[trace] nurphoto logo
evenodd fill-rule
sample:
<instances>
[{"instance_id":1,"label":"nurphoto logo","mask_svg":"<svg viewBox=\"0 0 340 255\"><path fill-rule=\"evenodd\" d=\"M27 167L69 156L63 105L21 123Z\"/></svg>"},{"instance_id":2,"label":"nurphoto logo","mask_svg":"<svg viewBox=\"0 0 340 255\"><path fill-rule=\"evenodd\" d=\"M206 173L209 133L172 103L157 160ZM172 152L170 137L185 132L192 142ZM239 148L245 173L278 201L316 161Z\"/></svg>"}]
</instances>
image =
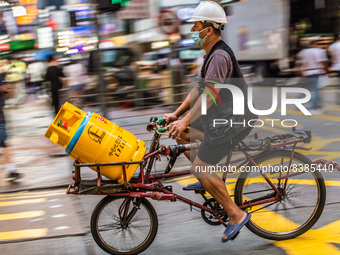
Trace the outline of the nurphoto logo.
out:
<instances>
[{"instance_id":1,"label":"nurphoto logo","mask_svg":"<svg viewBox=\"0 0 340 255\"><path fill-rule=\"evenodd\" d=\"M272 102L270 109L259 110L254 107L254 88L248 87L247 106L252 113L259 116L267 116L274 113L277 109L279 104L279 95L281 100L281 116L287 116L287 105L295 105L304 115L308 116L312 115L303 104L307 103L311 99L311 95L310 91L304 88L292 87L279 89L275 87L271 88ZM233 101L233 115L245 115L245 96L240 88L234 85L228 84L214 84L214 88L210 85L205 84L206 87L210 89L212 93L206 89L198 88L205 92L201 96L201 115L207 115L207 94L211 97L215 105L217 105L216 100L213 95L214 93L222 106L222 103L216 89L228 89L232 95ZM298 125L297 121L293 119L287 119L283 120L277 119L258 119L256 125L252 124L257 120L252 120L237 122L232 123L232 120L222 119L214 119L214 128L217 125L224 125L229 123L231 126L236 125L240 125L254 127L261 127L267 122L271 123L272 128L278 120L283 127L294 127ZM290 98L288 94L299 94L299 98Z\"/></svg>"}]
</instances>

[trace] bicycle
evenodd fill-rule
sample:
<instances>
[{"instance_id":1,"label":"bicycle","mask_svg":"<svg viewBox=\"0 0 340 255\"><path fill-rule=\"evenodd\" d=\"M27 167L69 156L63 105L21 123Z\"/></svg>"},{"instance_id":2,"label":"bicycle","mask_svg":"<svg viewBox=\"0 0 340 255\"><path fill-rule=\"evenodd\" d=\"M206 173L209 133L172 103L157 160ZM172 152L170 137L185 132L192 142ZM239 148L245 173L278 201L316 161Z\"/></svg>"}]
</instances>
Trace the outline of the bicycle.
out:
<instances>
[{"instance_id":1,"label":"bicycle","mask_svg":"<svg viewBox=\"0 0 340 255\"><path fill-rule=\"evenodd\" d=\"M106 195L96 206L91 216L90 225L92 235L96 243L105 251L112 254L137 254L148 248L152 243L157 233L158 225L157 213L150 202L145 198L150 198L154 200L181 201L201 210L201 215L204 221L211 225L227 224L228 217L222 207L212 198L207 197L206 192L198 190L194 191L204 198L204 203L200 204L173 192L172 186L163 184L162 179L191 174L190 171L171 173L172 168L178 156L185 151L199 148L199 143L166 146L159 143L161 137L167 130L164 119L152 117L147 127L147 131L154 132L150 149L141 161L136 161L109 163L83 164L75 162L74 183L69 185L67 194L83 194ZM256 140L249 143L241 142L231 151L227 157L226 166L230 166L231 159L234 152L242 152L246 158L234 168L241 173L236 182L234 197L235 202L241 209L252 213L252 217L246 226L250 231L261 237L272 240L284 240L294 238L306 232L317 222L324 208L326 196L325 184L321 172L313 162L296 150L311 150L297 145L301 143L309 143L311 139L311 131L294 131L290 134L274 136ZM121 165L123 170L124 184L119 184L109 180L103 180L100 171L100 167L110 165ZM161 156L169 156L170 160L163 174L151 174L155 161ZM93 180L81 180L81 167L97 167L97 178ZM134 176L128 183L126 177L126 167L130 164L138 164L140 168L139 174ZM221 178L225 183L228 172L232 172L229 167L227 171L221 172Z\"/></svg>"}]
</instances>

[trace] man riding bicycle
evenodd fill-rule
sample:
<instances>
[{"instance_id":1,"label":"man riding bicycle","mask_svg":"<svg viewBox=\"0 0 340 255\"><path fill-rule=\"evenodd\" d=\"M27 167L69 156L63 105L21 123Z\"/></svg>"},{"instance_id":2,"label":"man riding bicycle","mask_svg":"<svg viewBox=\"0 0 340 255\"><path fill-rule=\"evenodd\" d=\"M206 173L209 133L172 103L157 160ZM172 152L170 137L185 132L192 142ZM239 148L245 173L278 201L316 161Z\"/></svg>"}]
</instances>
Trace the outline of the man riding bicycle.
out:
<instances>
[{"instance_id":1,"label":"man riding bicycle","mask_svg":"<svg viewBox=\"0 0 340 255\"><path fill-rule=\"evenodd\" d=\"M186 186L186 190L205 190L211 194L217 202L223 206L229 218L229 223L222 237L222 242L226 242L236 236L241 228L249 221L251 215L239 209L230 197L223 181L216 174L205 170L219 163L224 156L249 134L251 127L245 126L249 121L258 117L251 113L245 104L243 115L233 115L233 97L229 90L214 87L214 83L231 84L238 87L242 91L247 103L247 85L243 78L242 73L233 52L227 44L221 40L221 31L227 22L226 16L222 7L213 1L202 1L196 8L192 17L188 22L193 22L194 24L191 30L191 36L195 43L203 48L206 53L201 71L199 84L194 88L175 112L163 115L167 123L172 122L169 132L169 136L176 140L178 144L186 144L194 140L201 140L201 146L197 153L195 151L185 152L186 157L192 161L192 172L200 182ZM212 96L205 97L207 107L206 115L201 115L202 101L203 91ZM215 119L226 120L224 125L215 125ZM188 111L184 118L178 118ZM233 125L230 123L238 123Z\"/></svg>"}]
</instances>

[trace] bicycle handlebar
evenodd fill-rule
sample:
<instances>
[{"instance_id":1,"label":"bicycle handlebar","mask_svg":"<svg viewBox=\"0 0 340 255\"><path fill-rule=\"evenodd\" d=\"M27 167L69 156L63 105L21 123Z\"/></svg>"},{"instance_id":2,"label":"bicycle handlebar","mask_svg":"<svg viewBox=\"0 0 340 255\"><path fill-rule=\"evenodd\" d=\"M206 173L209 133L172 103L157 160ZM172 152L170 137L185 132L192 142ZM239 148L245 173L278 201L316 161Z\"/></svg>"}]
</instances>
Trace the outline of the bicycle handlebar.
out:
<instances>
[{"instance_id":1,"label":"bicycle handlebar","mask_svg":"<svg viewBox=\"0 0 340 255\"><path fill-rule=\"evenodd\" d=\"M166 122L165 118L161 117L162 118L158 118L154 116L153 115L150 119L150 123L148 124L146 128L148 132L154 131L158 133L158 134L162 134L169 130L170 126L171 125L167 125Z\"/></svg>"}]
</instances>

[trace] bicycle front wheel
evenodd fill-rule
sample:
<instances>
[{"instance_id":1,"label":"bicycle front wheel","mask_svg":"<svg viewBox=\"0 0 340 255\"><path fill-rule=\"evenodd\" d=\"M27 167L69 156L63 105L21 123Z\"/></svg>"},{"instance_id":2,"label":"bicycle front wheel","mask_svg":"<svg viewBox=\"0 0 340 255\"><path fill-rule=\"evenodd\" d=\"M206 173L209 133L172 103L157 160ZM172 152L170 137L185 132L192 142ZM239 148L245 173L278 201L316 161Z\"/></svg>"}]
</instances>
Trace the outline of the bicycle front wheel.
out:
<instances>
[{"instance_id":1,"label":"bicycle front wheel","mask_svg":"<svg viewBox=\"0 0 340 255\"><path fill-rule=\"evenodd\" d=\"M255 161L278 190L284 191L278 200L251 207L246 210L253 213L251 219L246 225L253 233L267 239L276 240L284 240L294 238L304 233L312 227L319 218L325 205L326 193L324 181L320 172L316 171L306 171L311 168L312 161L300 153L295 152L291 164L291 169L287 170L290 162L291 151L279 150L258 157ZM272 198L276 196L274 190L260 173L250 163L240 175L235 188L235 203L239 206L261 201L267 198ZM277 180L281 177L287 176L287 174L292 175L287 179Z\"/></svg>"},{"instance_id":2,"label":"bicycle front wheel","mask_svg":"<svg viewBox=\"0 0 340 255\"><path fill-rule=\"evenodd\" d=\"M158 220L156 212L150 202L144 198L115 197L107 196L98 203L91 216L91 232L95 241L102 249L111 254L122 255L138 254L148 248L153 241L157 233L158 227Z\"/></svg>"}]
</instances>

